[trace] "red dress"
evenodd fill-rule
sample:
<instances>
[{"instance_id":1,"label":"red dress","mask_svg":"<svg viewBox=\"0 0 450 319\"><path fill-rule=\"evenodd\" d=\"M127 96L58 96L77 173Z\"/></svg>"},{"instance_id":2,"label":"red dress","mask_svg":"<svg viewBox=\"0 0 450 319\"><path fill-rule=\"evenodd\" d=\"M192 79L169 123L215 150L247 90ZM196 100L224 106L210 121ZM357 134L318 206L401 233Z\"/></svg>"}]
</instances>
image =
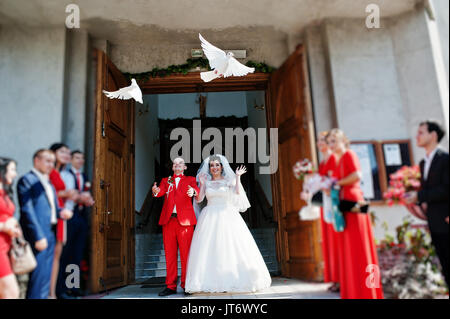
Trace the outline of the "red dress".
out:
<instances>
[{"instance_id":1,"label":"red dress","mask_svg":"<svg viewBox=\"0 0 450 319\"><path fill-rule=\"evenodd\" d=\"M3 232L0 232L0 278L4 277L13 273L12 271L8 254L11 247L11 237L7 234ZM0 190L0 223L3 223L13 216L15 210L15 206L9 197L2 188Z\"/></svg>"},{"instance_id":2,"label":"red dress","mask_svg":"<svg viewBox=\"0 0 450 319\"><path fill-rule=\"evenodd\" d=\"M322 251L324 266L324 282L332 282L336 283L339 282L338 259L338 255L336 249L336 238L335 240L336 233L334 230L333 225L325 222L324 218L324 214L323 207L321 207L321 224L322 246ZM319 165L319 175L329 177L335 169L337 162L336 156L332 153L326 162L322 161Z\"/></svg>"},{"instance_id":3,"label":"red dress","mask_svg":"<svg viewBox=\"0 0 450 319\"><path fill-rule=\"evenodd\" d=\"M344 231L338 234L339 267L340 291L342 299L383 299L383 294L378 260L372 227L369 214L347 212L343 212L346 225ZM336 178L341 179L357 171L360 171L360 165L358 157L352 150L348 150L341 158L338 163L334 174ZM363 200L363 193L360 187L360 181L353 184L341 187L340 198L351 201L359 201Z\"/></svg>"},{"instance_id":4,"label":"red dress","mask_svg":"<svg viewBox=\"0 0 450 319\"><path fill-rule=\"evenodd\" d=\"M49 176L50 181L54 187L55 188L57 195L59 191L64 191L66 188L65 184L59 172L55 169L53 169ZM56 240L60 242L66 243L67 234L67 230L66 221L58 218L56 234ZM57 198L59 207L64 208L65 203L64 199L58 196Z\"/></svg>"}]
</instances>

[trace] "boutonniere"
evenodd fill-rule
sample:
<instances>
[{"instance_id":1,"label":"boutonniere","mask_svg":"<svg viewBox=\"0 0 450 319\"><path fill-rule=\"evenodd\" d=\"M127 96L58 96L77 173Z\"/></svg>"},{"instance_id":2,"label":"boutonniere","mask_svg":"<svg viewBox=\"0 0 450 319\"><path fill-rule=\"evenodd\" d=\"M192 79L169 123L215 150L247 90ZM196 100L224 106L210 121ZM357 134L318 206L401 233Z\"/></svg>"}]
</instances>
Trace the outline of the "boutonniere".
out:
<instances>
[{"instance_id":1,"label":"boutonniere","mask_svg":"<svg viewBox=\"0 0 450 319\"><path fill-rule=\"evenodd\" d=\"M174 182L172 176L169 176L167 181L169 185L167 192L167 198L170 192L173 188Z\"/></svg>"}]
</instances>

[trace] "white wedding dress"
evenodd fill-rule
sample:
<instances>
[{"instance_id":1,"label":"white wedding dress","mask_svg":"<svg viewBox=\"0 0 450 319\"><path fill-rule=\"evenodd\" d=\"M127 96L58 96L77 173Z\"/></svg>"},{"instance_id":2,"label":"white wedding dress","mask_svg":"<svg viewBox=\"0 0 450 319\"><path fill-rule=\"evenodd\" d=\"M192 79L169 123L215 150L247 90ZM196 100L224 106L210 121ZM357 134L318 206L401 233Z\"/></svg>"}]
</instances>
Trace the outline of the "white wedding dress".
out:
<instances>
[{"instance_id":1,"label":"white wedding dress","mask_svg":"<svg viewBox=\"0 0 450 319\"><path fill-rule=\"evenodd\" d=\"M269 287L271 283L271 277L254 239L240 213L236 201L243 200L235 192L235 180L231 181L225 179L216 181L206 181L205 191L207 206L203 208L198 218L192 241L188 260L185 290L190 293L199 292L253 292Z\"/></svg>"}]
</instances>

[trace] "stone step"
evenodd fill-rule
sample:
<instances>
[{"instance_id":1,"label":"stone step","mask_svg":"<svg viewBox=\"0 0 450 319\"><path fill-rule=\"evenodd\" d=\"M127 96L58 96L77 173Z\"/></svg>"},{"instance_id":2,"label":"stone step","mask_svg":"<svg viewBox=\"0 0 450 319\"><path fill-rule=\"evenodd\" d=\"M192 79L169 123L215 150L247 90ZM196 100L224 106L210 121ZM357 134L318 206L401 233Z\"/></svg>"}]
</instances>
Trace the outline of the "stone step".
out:
<instances>
[{"instance_id":1,"label":"stone step","mask_svg":"<svg viewBox=\"0 0 450 319\"><path fill-rule=\"evenodd\" d=\"M140 280L145 278L162 277L166 277L166 269L159 269L145 270L139 269L141 270L136 270L135 274L135 278ZM178 269L178 276L182 275L181 274L181 269Z\"/></svg>"},{"instance_id":2,"label":"stone step","mask_svg":"<svg viewBox=\"0 0 450 319\"><path fill-rule=\"evenodd\" d=\"M144 265L157 264L165 267L166 262L164 256L147 256L146 258L142 258L136 259L136 267L139 268L143 268L141 267L137 267ZM271 262L277 262L276 256L274 255L263 255L263 258L266 263ZM179 257L178 260L178 264L181 265L181 262Z\"/></svg>"},{"instance_id":3,"label":"stone step","mask_svg":"<svg viewBox=\"0 0 450 319\"><path fill-rule=\"evenodd\" d=\"M135 278L140 280L145 278L160 277L165 277L167 272L165 268L158 268L154 269L136 269L135 276ZM272 273L278 272L278 267L273 263L268 263L267 265L266 263L269 272ZM177 273L179 277L181 274L181 267L179 267Z\"/></svg>"},{"instance_id":4,"label":"stone step","mask_svg":"<svg viewBox=\"0 0 450 319\"><path fill-rule=\"evenodd\" d=\"M139 247L136 249L143 248L147 250L160 249L164 249L164 245L162 241L161 242L157 241L152 241L149 243L145 243L145 245L139 245L139 243L136 243L136 247ZM255 241L258 246L271 246L275 247L275 240L273 240L269 238L255 238Z\"/></svg>"},{"instance_id":5,"label":"stone step","mask_svg":"<svg viewBox=\"0 0 450 319\"><path fill-rule=\"evenodd\" d=\"M166 269L166 262L145 262L147 261L143 262L138 264L136 264L136 268L151 269L157 269L162 268ZM178 264L178 268L182 267L181 266L181 262L179 260Z\"/></svg>"},{"instance_id":6,"label":"stone step","mask_svg":"<svg viewBox=\"0 0 450 319\"><path fill-rule=\"evenodd\" d=\"M166 277L166 266L162 234L141 234L136 236L136 251L140 251L136 256L136 270L135 275L137 280L143 280L156 277ZM269 272L274 274L279 272L279 268L276 256L275 229L256 229L251 231L252 235L263 257ZM178 255L178 276L181 272L181 263Z\"/></svg>"}]
</instances>

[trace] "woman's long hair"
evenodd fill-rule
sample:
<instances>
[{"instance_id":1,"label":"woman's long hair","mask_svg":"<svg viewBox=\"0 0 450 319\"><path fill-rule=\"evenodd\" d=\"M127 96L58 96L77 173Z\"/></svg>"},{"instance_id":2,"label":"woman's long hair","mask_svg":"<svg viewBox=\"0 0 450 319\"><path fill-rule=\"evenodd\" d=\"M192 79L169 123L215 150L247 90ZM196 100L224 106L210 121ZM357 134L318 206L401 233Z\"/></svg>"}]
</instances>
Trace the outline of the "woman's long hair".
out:
<instances>
[{"instance_id":1,"label":"woman's long hair","mask_svg":"<svg viewBox=\"0 0 450 319\"><path fill-rule=\"evenodd\" d=\"M15 160L8 158L0 157L0 181L2 184L5 191L5 194L10 197L11 200L13 200L13 192L12 185L7 184L6 179L7 168L10 163L13 162L17 164Z\"/></svg>"},{"instance_id":2,"label":"woman's long hair","mask_svg":"<svg viewBox=\"0 0 450 319\"><path fill-rule=\"evenodd\" d=\"M58 160L56 156L56 152L60 149L64 147L70 149L66 144L62 143L55 143L51 145L49 149L55 153L56 163L55 167L56 166L58 165ZM62 171L64 169L65 165L66 164L61 164L59 171Z\"/></svg>"}]
</instances>

